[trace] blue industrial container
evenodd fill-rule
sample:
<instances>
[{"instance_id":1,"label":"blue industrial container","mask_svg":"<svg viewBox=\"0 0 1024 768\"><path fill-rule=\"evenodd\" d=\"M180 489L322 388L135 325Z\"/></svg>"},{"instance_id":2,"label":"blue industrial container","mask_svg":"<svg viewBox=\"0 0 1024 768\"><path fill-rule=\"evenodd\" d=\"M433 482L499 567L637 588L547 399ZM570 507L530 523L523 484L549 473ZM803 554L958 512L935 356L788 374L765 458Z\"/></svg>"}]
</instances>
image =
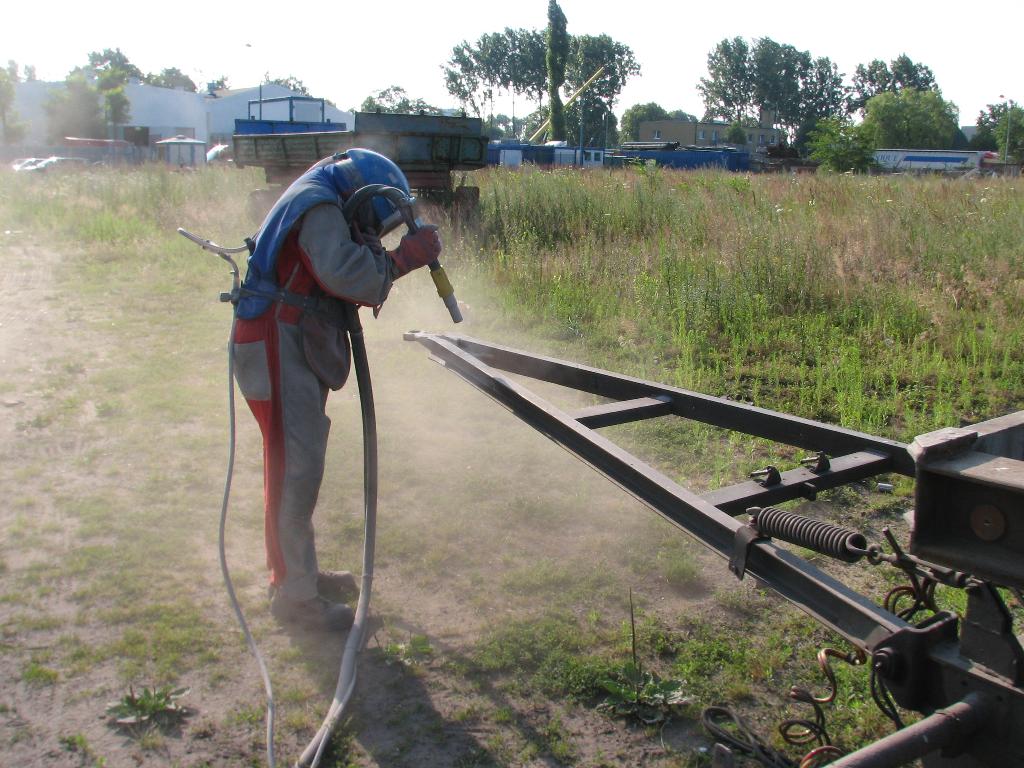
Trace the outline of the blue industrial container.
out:
<instances>
[{"instance_id":1,"label":"blue industrial container","mask_svg":"<svg viewBox=\"0 0 1024 768\"><path fill-rule=\"evenodd\" d=\"M678 169L689 169L717 167L732 171L747 171L750 167L750 156L749 152L726 148L686 148L671 150L619 150L608 156L608 165L623 165L631 163L643 163L652 161L659 166Z\"/></svg>"},{"instance_id":2,"label":"blue industrial container","mask_svg":"<svg viewBox=\"0 0 1024 768\"><path fill-rule=\"evenodd\" d=\"M604 152L604 165L614 167L640 163L653 162L662 167L681 169L712 168L717 167L732 171L746 171L750 169L750 153L728 147L700 148L691 147L680 149L640 149L592 150L596 152ZM500 165L517 166L523 162L544 167L559 165L573 165L577 161L564 159L577 156L574 147L557 147L549 145L535 145L514 141L492 141L487 145L486 165Z\"/></svg>"}]
</instances>

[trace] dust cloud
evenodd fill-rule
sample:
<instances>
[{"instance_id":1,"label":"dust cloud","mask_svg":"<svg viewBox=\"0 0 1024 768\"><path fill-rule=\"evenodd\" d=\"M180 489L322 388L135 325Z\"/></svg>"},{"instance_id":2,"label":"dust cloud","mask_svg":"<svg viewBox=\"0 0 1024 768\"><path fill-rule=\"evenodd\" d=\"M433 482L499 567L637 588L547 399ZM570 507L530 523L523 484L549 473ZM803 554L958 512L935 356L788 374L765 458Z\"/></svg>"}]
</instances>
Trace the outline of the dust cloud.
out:
<instances>
[{"instance_id":1,"label":"dust cloud","mask_svg":"<svg viewBox=\"0 0 1024 768\"><path fill-rule=\"evenodd\" d=\"M401 339L408 330L458 333L547 355L551 342L530 336L527 319L492 304L483 271L459 267L470 262L455 258L447 270L464 309L465 322L453 325L425 269L397 280L378 318L362 313L372 375L378 425L380 464L376 606L433 637L460 644L471 643L497 619L561 612L577 615L595 611L615 624L628 617L628 593L632 587L644 604L660 604L670 622L693 602L709 598L712 584L699 578L683 590L659 577L654 559L670 539L678 552L684 535L495 402L429 358L424 346ZM353 380L327 402L333 424L324 485L316 517L320 550L330 566L358 570L361 514L361 434L357 388ZM577 393L528 381L527 385L567 411L594 402ZM441 231L448 253L469 247L456 233ZM695 574L703 570L699 547L691 546ZM573 594L588 595L583 603L566 599Z\"/></svg>"}]
</instances>

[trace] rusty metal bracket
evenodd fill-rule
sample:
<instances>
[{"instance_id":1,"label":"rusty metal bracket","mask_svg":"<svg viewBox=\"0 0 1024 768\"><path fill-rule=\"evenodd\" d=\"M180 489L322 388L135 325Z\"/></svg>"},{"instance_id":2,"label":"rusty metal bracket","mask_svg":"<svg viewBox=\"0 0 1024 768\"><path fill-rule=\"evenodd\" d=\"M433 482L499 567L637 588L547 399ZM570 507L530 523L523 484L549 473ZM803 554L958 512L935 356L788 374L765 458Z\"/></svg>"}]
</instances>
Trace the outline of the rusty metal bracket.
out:
<instances>
[{"instance_id":1,"label":"rusty metal bracket","mask_svg":"<svg viewBox=\"0 0 1024 768\"><path fill-rule=\"evenodd\" d=\"M765 541L770 541L768 537L764 536L754 527L749 525L739 527L735 532L733 552L728 565L729 569L739 580L743 580L746 570L746 564L749 551L753 544Z\"/></svg>"}]
</instances>

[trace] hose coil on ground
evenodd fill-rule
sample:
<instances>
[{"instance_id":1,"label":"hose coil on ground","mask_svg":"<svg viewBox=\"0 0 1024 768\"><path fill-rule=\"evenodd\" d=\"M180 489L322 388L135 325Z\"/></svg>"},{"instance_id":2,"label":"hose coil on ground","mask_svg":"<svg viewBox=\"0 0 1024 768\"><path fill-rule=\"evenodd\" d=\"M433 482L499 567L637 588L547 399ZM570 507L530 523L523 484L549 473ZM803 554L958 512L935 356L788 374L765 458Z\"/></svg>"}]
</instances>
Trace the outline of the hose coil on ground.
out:
<instances>
[{"instance_id":1,"label":"hose coil on ground","mask_svg":"<svg viewBox=\"0 0 1024 768\"><path fill-rule=\"evenodd\" d=\"M867 541L864 535L854 530L769 506L752 512L750 523L760 534L785 541L851 563L856 562L867 553Z\"/></svg>"}]
</instances>

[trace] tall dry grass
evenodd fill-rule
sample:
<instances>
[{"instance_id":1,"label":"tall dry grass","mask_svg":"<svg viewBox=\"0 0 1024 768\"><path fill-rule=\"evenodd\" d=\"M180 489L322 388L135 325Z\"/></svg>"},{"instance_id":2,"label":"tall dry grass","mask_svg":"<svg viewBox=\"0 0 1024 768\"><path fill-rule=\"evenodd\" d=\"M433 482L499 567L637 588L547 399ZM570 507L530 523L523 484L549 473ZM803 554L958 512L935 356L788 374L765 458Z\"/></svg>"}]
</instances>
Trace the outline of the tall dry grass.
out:
<instances>
[{"instance_id":1,"label":"tall dry grass","mask_svg":"<svg viewBox=\"0 0 1024 768\"><path fill-rule=\"evenodd\" d=\"M743 176L714 172L679 172L651 169L578 173L572 170L507 172L499 169L478 174L482 194L475 250L513 306L565 336L576 336L610 364L669 382L905 439L936 427L986 418L1024 405L1024 263L1024 198L1017 180L831 176Z\"/></svg>"}]
</instances>

